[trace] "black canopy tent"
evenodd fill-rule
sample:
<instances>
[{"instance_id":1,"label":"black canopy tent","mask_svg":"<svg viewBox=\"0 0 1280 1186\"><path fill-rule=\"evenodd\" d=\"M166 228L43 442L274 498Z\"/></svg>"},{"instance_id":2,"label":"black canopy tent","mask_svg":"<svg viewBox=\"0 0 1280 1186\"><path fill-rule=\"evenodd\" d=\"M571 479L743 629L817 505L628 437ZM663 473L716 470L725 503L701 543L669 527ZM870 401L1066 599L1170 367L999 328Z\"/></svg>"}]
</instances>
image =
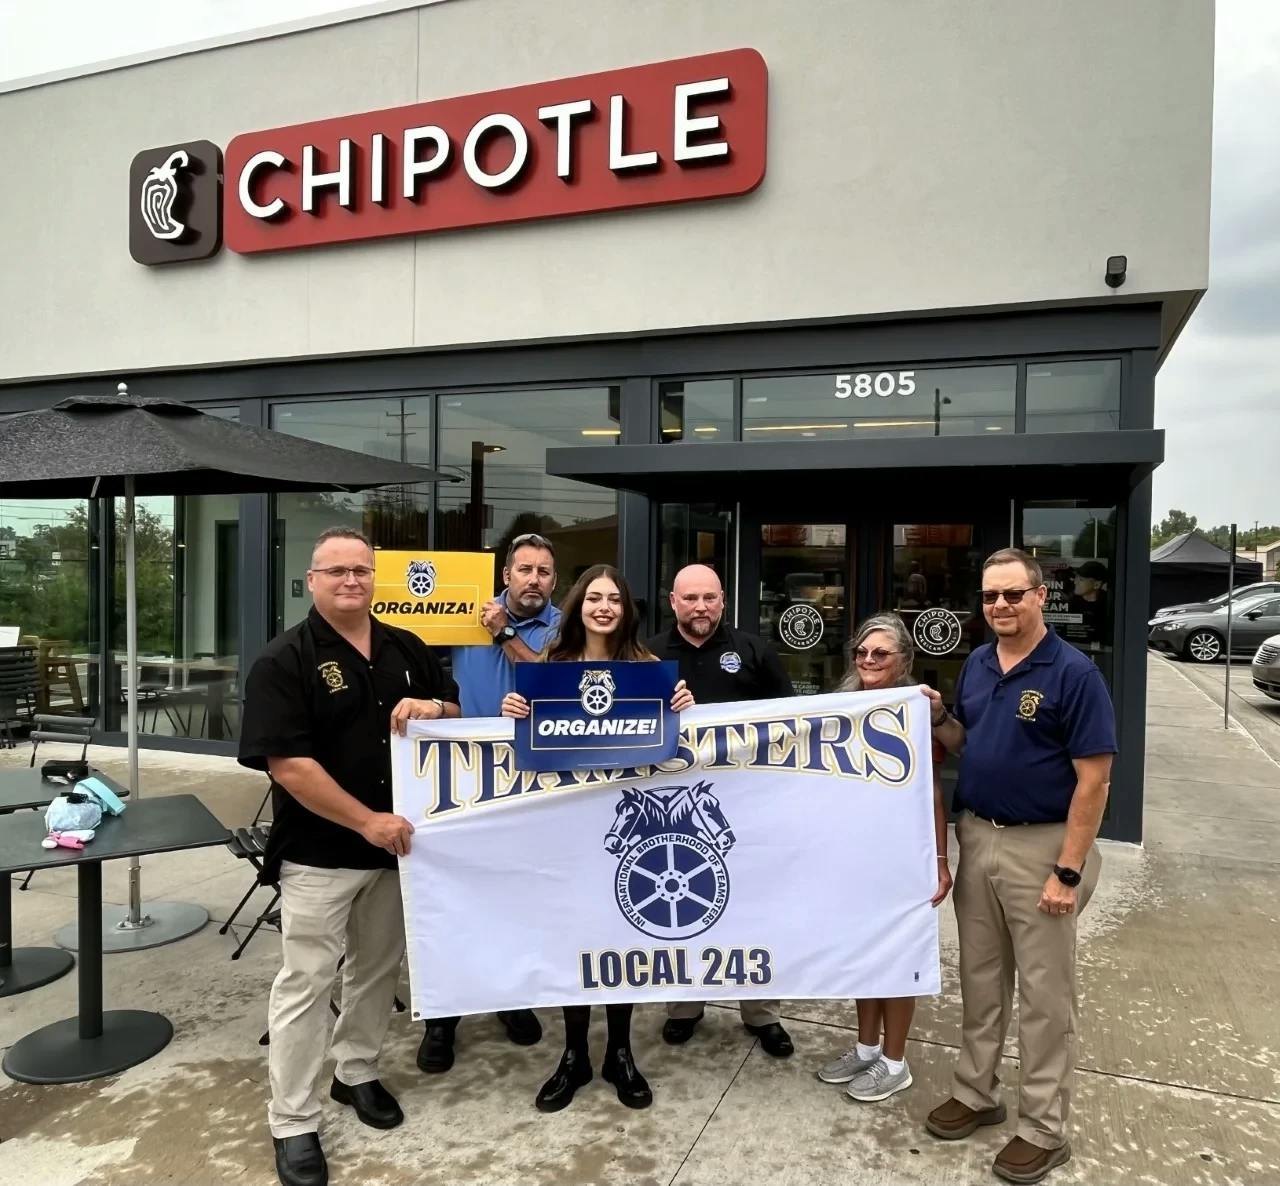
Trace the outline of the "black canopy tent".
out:
<instances>
[{"instance_id":1,"label":"black canopy tent","mask_svg":"<svg viewBox=\"0 0 1280 1186\"><path fill-rule=\"evenodd\" d=\"M1231 554L1195 530L1178 536L1151 552L1150 617L1160 608L1177 604L1203 602L1227 591ZM1260 563L1237 556L1235 560L1235 587L1262 580L1262 567Z\"/></svg>"},{"instance_id":2,"label":"black canopy tent","mask_svg":"<svg viewBox=\"0 0 1280 1186\"><path fill-rule=\"evenodd\" d=\"M263 493L293 491L354 491L382 486L458 480L452 476L209 415L178 401L131 396L122 382L115 396L69 398L48 409L25 413L0 421L0 495L16 498L124 498L129 790L138 797L137 614L135 534L135 499L139 496ZM209 917L201 907L183 903L155 903L147 916L142 913L139 864L131 859L129 904L115 926L104 911L104 950L135 950L168 942L197 930Z\"/></svg>"}]
</instances>

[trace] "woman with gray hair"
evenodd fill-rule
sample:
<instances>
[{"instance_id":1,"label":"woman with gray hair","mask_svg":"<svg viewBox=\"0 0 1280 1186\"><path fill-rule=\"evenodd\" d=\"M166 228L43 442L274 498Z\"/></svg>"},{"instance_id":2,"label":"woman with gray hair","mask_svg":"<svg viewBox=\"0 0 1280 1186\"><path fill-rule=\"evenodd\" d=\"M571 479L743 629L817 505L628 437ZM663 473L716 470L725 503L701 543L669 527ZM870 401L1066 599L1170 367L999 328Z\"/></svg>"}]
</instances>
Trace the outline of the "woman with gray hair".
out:
<instances>
[{"instance_id":1,"label":"woman with gray hair","mask_svg":"<svg viewBox=\"0 0 1280 1186\"><path fill-rule=\"evenodd\" d=\"M847 1083L846 1093L854 1100L866 1102L881 1101L913 1084L905 1056L905 1046L916 1004L914 997L857 1000L858 1040L854 1047L819 1070L818 1077L827 1083ZM886 613L868 618L857 631L851 646L851 664L838 690L847 691L884 689L913 686L914 649L910 635L898 614ZM938 876L937 889L930 903L937 908L953 886L947 860L947 825L939 769L945 752L935 739L933 746L933 792Z\"/></svg>"}]
</instances>

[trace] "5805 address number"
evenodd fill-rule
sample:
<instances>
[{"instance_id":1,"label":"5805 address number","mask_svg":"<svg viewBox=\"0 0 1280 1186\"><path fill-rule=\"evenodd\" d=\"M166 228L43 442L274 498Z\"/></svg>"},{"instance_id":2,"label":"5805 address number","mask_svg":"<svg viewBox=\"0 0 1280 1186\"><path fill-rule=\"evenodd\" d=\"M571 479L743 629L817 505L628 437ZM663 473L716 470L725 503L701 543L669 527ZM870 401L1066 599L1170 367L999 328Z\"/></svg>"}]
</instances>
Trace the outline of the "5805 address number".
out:
<instances>
[{"instance_id":1,"label":"5805 address number","mask_svg":"<svg viewBox=\"0 0 1280 1186\"><path fill-rule=\"evenodd\" d=\"M864 399L874 395L885 398L895 395L913 395L917 389L914 370L897 372L872 372L836 374L834 396L843 400L853 396Z\"/></svg>"}]
</instances>

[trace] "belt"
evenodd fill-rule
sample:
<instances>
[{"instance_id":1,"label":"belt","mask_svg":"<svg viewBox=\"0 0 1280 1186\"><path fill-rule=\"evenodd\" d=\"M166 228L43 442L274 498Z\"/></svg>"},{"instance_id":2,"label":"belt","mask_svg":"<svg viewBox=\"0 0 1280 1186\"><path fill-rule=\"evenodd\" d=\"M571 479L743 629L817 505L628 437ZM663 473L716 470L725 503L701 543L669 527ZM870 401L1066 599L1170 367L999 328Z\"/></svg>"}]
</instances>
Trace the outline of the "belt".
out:
<instances>
[{"instance_id":1,"label":"belt","mask_svg":"<svg viewBox=\"0 0 1280 1186\"><path fill-rule=\"evenodd\" d=\"M1034 821L1016 820L1005 818L997 818L985 815L971 809L966 809L977 818L989 823L996 828L1002 828L1028 826L1036 826L1047 823L1052 824L1062 823L1066 821Z\"/></svg>"}]
</instances>

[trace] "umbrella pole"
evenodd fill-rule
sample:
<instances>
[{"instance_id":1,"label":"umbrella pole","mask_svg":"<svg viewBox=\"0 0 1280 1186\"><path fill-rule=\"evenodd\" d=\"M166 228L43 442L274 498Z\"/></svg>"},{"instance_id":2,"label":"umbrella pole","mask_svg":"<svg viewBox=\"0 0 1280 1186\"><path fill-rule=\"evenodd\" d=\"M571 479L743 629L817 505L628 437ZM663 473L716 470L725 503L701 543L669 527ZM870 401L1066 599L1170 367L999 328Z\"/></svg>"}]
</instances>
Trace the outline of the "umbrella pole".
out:
<instances>
[{"instance_id":1,"label":"umbrella pole","mask_svg":"<svg viewBox=\"0 0 1280 1186\"><path fill-rule=\"evenodd\" d=\"M125 478L126 611L126 669L128 673L127 707L128 711L127 745L128 751L129 788L133 799L140 797L138 726L137 597L135 511L135 478L130 475ZM130 858L129 875L129 904L127 917L118 925L123 929L134 929L151 925L151 919L141 914L140 859L135 856Z\"/></svg>"},{"instance_id":2,"label":"umbrella pole","mask_svg":"<svg viewBox=\"0 0 1280 1186\"><path fill-rule=\"evenodd\" d=\"M190 935L204 926L210 920L207 910L197 904L168 901L153 903L149 913L142 914L140 860L137 856L130 858L128 907L102 910L103 930L97 940L103 953L140 950L167 944ZM130 801L140 798L138 727L137 585L136 579L135 480L132 475L124 478L125 496L126 638L127 705L128 717L127 731ZM55 933L55 941L65 949L79 950L79 924L72 923Z\"/></svg>"}]
</instances>

